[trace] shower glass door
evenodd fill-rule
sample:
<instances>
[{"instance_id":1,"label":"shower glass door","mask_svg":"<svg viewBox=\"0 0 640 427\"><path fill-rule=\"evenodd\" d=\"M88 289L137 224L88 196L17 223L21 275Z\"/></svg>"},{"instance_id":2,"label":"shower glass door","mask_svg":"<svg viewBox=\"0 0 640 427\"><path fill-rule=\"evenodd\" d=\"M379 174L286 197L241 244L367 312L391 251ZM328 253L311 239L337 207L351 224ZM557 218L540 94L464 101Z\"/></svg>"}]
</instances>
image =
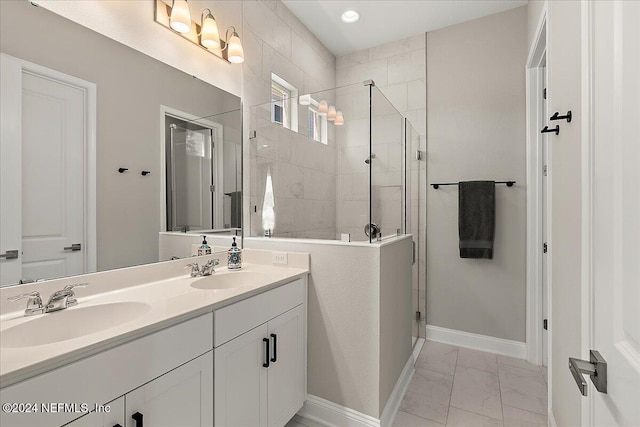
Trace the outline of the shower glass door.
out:
<instances>
[{"instance_id":1,"label":"shower glass door","mask_svg":"<svg viewBox=\"0 0 640 427\"><path fill-rule=\"evenodd\" d=\"M170 220L171 230L175 231L212 230L214 222L214 201L215 179L214 166L215 162L213 146L213 131L209 129L187 129L172 123L170 127L171 144L170 151L170 166L168 179L171 184L169 202L170 206L168 210Z\"/></svg>"},{"instance_id":2,"label":"shower glass door","mask_svg":"<svg viewBox=\"0 0 640 427\"><path fill-rule=\"evenodd\" d=\"M414 129L410 122L405 117L404 122L405 148L405 228L405 232L412 235L414 254L412 270L412 308L416 311L412 315L412 342L414 346L419 336L420 326L425 313L424 306L424 289L420 285L421 270L420 255L422 244L420 230L420 193L423 183L420 178L425 171L423 166L425 163L418 155L420 148L420 141L418 132Z\"/></svg>"}]
</instances>

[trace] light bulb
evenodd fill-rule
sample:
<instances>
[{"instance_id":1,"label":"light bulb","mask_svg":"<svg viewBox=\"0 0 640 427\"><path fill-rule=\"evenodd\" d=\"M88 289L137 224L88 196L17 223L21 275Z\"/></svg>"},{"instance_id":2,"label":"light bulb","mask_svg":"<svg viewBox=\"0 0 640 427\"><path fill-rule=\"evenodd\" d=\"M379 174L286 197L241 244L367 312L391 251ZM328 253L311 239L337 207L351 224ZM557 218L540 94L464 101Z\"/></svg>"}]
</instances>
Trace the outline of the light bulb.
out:
<instances>
[{"instance_id":1,"label":"light bulb","mask_svg":"<svg viewBox=\"0 0 640 427\"><path fill-rule=\"evenodd\" d=\"M173 0L173 1L170 19L170 27L174 30L180 33L189 33L191 29L191 18L190 14L189 7L186 0Z\"/></svg>"},{"instance_id":2,"label":"light bulb","mask_svg":"<svg viewBox=\"0 0 640 427\"><path fill-rule=\"evenodd\" d=\"M238 34L234 31L228 41L228 52L227 59L232 63L240 63L244 62L244 54L242 45Z\"/></svg>"},{"instance_id":3,"label":"light bulb","mask_svg":"<svg viewBox=\"0 0 640 427\"><path fill-rule=\"evenodd\" d=\"M334 123L334 125L339 126L345 125L344 124L344 119L342 111L337 111L336 116Z\"/></svg>"},{"instance_id":4,"label":"light bulb","mask_svg":"<svg viewBox=\"0 0 640 427\"><path fill-rule=\"evenodd\" d=\"M318 111L319 113L326 114L328 111L328 104L326 100L321 100L319 103Z\"/></svg>"},{"instance_id":5,"label":"light bulb","mask_svg":"<svg viewBox=\"0 0 640 427\"><path fill-rule=\"evenodd\" d=\"M336 115L337 115L335 106L332 105L328 107L327 118L329 121L333 121L336 119Z\"/></svg>"},{"instance_id":6,"label":"light bulb","mask_svg":"<svg viewBox=\"0 0 640 427\"><path fill-rule=\"evenodd\" d=\"M201 24L201 44L208 49L217 49L220 45L220 41L218 27L215 19L209 10L205 17L204 14L208 9L203 10L203 18Z\"/></svg>"}]
</instances>

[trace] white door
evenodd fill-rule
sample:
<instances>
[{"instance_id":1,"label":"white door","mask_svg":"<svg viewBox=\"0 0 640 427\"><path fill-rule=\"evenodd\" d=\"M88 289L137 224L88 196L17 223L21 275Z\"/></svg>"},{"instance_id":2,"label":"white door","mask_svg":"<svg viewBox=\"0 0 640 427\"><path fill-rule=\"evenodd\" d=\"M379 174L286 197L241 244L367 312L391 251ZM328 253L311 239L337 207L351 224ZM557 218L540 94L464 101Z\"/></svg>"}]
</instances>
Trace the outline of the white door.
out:
<instances>
[{"instance_id":1,"label":"white door","mask_svg":"<svg viewBox=\"0 0 640 427\"><path fill-rule=\"evenodd\" d=\"M590 385L586 416L593 426L640 426L640 167L640 1L598 1L590 4L593 41L592 73L593 77L593 136L591 156L592 199L590 208L592 219L591 266L592 288L590 305L592 312L590 336L591 348L600 352L607 363L607 394L599 393Z\"/></svg>"},{"instance_id":2,"label":"white door","mask_svg":"<svg viewBox=\"0 0 640 427\"><path fill-rule=\"evenodd\" d=\"M89 91L95 88L93 84L2 54L2 167L0 180L2 184L2 213L0 250L18 249L20 258L11 260L2 259L0 285L15 283L21 279L28 280L57 277L83 273L94 269L95 250L89 257L88 237L89 230L95 227L94 209L90 207L89 175L93 173L91 140L93 133L91 127Z\"/></svg>"},{"instance_id":3,"label":"white door","mask_svg":"<svg viewBox=\"0 0 640 427\"><path fill-rule=\"evenodd\" d=\"M546 133L542 135L542 158L543 166L541 195L542 206L541 210L542 214L542 238L543 246L542 269L542 317L543 321L542 338L542 365L547 367L548 361L548 346L549 342L548 327L548 306L547 302L548 294L548 258L549 254L548 249L549 242L548 223L548 178L550 172L550 168L548 152L549 134ZM542 98L543 112L542 117L548 117L548 109L546 93L546 65L542 69L543 86L544 88L543 94L539 94Z\"/></svg>"},{"instance_id":4,"label":"white door","mask_svg":"<svg viewBox=\"0 0 640 427\"><path fill-rule=\"evenodd\" d=\"M140 427L144 425L158 427L175 427L179 426L200 427L213 427L213 350L173 370L125 395L126 413L126 422L125 427Z\"/></svg>"},{"instance_id":5,"label":"white door","mask_svg":"<svg viewBox=\"0 0 640 427\"><path fill-rule=\"evenodd\" d=\"M268 369L268 407L269 427L280 427L286 424L297 412L302 407L305 397L305 353L306 344L304 326L304 309L301 305L269 321L270 355L270 365Z\"/></svg>"},{"instance_id":6,"label":"white door","mask_svg":"<svg viewBox=\"0 0 640 427\"><path fill-rule=\"evenodd\" d=\"M269 368L263 366L271 355L266 350L268 339L268 329L266 324L251 330L219 347L214 349L215 377L214 409L216 426L235 427L263 427L267 425L267 372Z\"/></svg>"}]
</instances>

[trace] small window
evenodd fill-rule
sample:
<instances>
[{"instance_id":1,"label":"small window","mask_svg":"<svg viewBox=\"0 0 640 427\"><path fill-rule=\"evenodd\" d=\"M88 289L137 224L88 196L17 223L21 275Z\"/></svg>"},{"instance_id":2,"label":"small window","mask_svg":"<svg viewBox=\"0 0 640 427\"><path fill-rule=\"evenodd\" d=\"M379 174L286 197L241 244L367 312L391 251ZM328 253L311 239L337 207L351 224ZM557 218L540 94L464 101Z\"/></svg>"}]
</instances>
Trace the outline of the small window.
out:
<instances>
[{"instance_id":1,"label":"small window","mask_svg":"<svg viewBox=\"0 0 640 427\"><path fill-rule=\"evenodd\" d=\"M297 115L297 104L298 90L279 76L272 74L271 101L271 119L273 123L277 123L286 128L296 131L298 130Z\"/></svg>"},{"instance_id":2,"label":"small window","mask_svg":"<svg viewBox=\"0 0 640 427\"><path fill-rule=\"evenodd\" d=\"M308 134L309 138L327 145L327 118L326 114L321 114L318 110L318 102L311 98L311 102L309 106L308 119Z\"/></svg>"}]
</instances>

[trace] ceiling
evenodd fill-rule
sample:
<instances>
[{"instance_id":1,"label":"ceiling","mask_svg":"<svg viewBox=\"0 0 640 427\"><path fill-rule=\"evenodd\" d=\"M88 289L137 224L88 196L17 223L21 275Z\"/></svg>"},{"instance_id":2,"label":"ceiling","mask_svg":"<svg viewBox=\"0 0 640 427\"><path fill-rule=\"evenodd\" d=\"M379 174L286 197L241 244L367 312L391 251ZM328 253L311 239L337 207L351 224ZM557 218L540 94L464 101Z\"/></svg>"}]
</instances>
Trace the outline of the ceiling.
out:
<instances>
[{"instance_id":1,"label":"ceiling","mask_svg":"<svg viewBox=\"0 0 640 427\"><path fill-rule=\"evenodd\" d=\"M319 40L337 56L398 40L414 35L500 12L528 4L526 0L283 0L284 4L314 33ZM341 21L341 14L349 8L360 12L360 20L353 24L346 24Z\"/></svg>"}]
</instances>

